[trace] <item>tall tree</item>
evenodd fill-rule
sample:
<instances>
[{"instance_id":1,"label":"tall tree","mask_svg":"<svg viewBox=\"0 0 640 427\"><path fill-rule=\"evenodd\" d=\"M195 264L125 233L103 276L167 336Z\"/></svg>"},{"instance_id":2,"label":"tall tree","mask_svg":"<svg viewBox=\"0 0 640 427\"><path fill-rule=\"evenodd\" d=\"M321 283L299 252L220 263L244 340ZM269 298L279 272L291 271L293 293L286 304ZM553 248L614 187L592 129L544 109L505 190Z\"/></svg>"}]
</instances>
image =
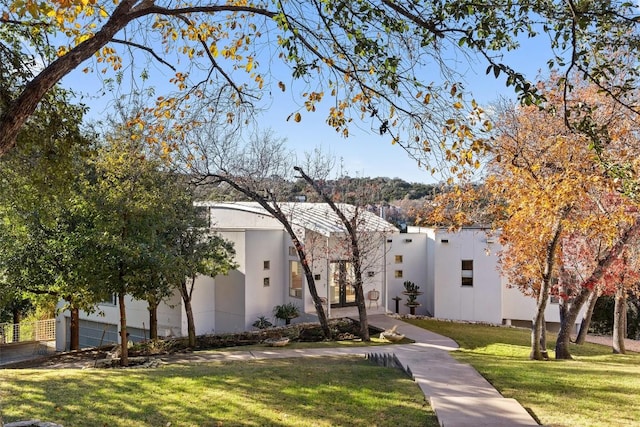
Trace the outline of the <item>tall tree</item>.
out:
<instances>
[{"instance_id":1,"label":"tall tree","mask_svg":"<svg viewBox=\"0 0 640 427\"><path fill-rule=\"evenodd\" d=\"M22 299L29 298L34 302L44 296L65 301L72 312L71 326L71 349L79 349L78 309L90 310L96 302L104 299L93 285L91 267L95 262L91 233L92 217L84 197L86 157L91 153L90 143L81 130L84 107L70 104L68 92L57 90L50 93L18 136L19 146L0 161L0 269L5 288Z\"/></svg>"},{"instance_id":2,"label":"tall tree","mask_svg":"<svg viewBox=\"0 0 640 427\"><path fill-rule=\"evenodd\" d=\"M120 317L121 365L128 365L127 336L126 295L142 298L149 293L150 278L158 266L166 248L157 241L164 230L163 216L170 214L173 209L172 205L167 204L164 194L167 181L166 173L161 170L162 164L146 151L127 129L122 133L115 132L99 150L93 165L96 174L94 198L95 208L98 213L96 228L100 237L97 243L97 249L104 255L96 278L103 282L106 289L117 295ZM165 286L163 281L155 281L152 286Z\"/></svg>"},{"instance_id":3,"label":"tall tree","mask_svg":"<svg viewBox=\"0 0 640 427\"><path fill-rule=\"evenodd\" d=\"M386 229L373 230L368 228L372 225L368 223L364 214L364 208L360 205L350 206L336 203L332 197L325 191L317 180L308 175L302 167L295 166L294 170L298 172L304 181L313 189L323 202L327 204L339 219L340 225L346 230L348 243L346 251L353 266L354 280L353 287L354 287L360 322L360 337L365 341L370 341L369 328L364 291L363 273L366 267L367 258L375 258L374 252L380 248L380 234L384 239L384 233L390 231Z\"/></svg>"}]
</instances>

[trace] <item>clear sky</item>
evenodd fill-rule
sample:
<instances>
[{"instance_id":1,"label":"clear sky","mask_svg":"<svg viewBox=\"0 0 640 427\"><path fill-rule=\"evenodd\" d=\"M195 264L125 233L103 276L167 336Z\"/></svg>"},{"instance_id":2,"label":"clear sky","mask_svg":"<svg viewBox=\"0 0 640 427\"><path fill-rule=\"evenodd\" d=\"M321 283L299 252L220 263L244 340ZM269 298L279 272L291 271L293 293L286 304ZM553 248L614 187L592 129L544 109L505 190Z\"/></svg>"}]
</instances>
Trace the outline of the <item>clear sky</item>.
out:
<instances>
[{"instance_id":1,"label":"clear sky","mask_svg":"<svg viewBox=\"0 0 640 427\"><path fill-rule=\"evenodd\" d=\"M268 106L267 111L257 119L263 129L272 129L277 136L287 139L289 146L301 156L319 147L342 160L343 172L353 177L375 177L380 176L403 179L410 182L433 182L438 181L410 158L401 147L391 144L389 135L382 137L366 123L353 123L349 138L343 138L324 122L327 115L321 105L316 113L308 113L303 109L302 122L286 121L287 116L298 109L298 104L295 100L295 90L290 90L283 94L279 94ZM501 96L515 99L513 89L506 87L501 75L499 79L485 75L486 64L475 64L472 69L467 63L461 63L462 70L458 70L466 75L466 88L473 92L474 98L482 104L487 104L496 100ZM82 64L77 70L63 80L62 85L93 97L83 101L91 107L89 118L103 116L113 96L112 92L101 95L102 90L101 75L80 72L87 64ZM540 44L524 39L522 48L518 52L506 54L505 58L513 67L526 73L528 78L534 81L539 70L545 70L549 52L539 49ZM168 85L168 78L154 80L159 88ZM162 95L162 90L156 89L157 95Z\"/></svg>"}]
</instances>

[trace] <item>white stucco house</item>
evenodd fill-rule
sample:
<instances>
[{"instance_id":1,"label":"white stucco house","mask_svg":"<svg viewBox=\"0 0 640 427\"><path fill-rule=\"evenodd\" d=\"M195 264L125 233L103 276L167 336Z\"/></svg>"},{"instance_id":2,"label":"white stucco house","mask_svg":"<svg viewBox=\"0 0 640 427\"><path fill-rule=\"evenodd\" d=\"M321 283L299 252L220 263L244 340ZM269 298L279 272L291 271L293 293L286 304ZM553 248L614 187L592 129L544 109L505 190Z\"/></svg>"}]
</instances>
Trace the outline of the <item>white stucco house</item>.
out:
<instances>
[{"instance_id":1,"label":"white stucco house","mask_svg":"<svg viewBox=\"0 0 640 427\"><path fill-rule=\"evenodd\" d=\"M499 243L484 228L467 228L452 233L445 229L409 227L406 233L401 233L392 225L370 212L358 211L361 240L366 248L363 259L364 293L378 298L367 303L372 311L409 313L404 292L404 281L412 281L421 288L416 313L444 319L471 321L529 326L535 310L534 300L509 287L497 270L497 253L501 249ZM238 268L226 276L198 277L193 296L193 310L197 334L236 332L251 329L254 321L261 315L272 319L273 306L289 302L295 303L303 314L297 321L315 320L315 310L295 248L283 226L255 202L231 203L200 203L208 216L211 228L234 243ZM318 293L323 297L329 315L339 316L343 308L355 305L355 296L351 284L353 277L345 242L346 232L335 214L325 204L292 203L282 206L308 254ZM99 305L97 313L81 313L80 346L94 346L118 342L118 309L115 298ZM187 332L186 318L178 292L158 308L158 331L162 336L185 336ZM149 319L146 302L129 299L127 303L128 331L132 340L147 338ZM69 312L61 312L57 319L57 350L68 348L69 334ZM546 314L548 323L559 322L557 305L549 304ZM349 216L356 212L352 206L340 205Z\"/></svg>"}]
</instances>

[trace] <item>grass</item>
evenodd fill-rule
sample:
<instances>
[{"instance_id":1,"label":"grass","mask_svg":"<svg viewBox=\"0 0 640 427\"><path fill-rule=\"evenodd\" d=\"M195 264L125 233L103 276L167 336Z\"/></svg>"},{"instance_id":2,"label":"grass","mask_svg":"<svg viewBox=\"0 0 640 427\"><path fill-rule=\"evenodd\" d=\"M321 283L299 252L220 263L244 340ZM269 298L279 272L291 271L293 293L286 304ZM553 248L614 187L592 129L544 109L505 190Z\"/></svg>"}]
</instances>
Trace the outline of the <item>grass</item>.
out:
<instances>
[{"instance_id":1,"label":"grass","mask_svg":"<svg viewBox=\"0 0 640 427\"><path fill-rule=\"evenodd\" d=\"M453 339L460 345L460 350L452 354L459 360L472 365L506 397L516 398L542 425L571 427L586 426L637 426L640 421L640 406L637 399L640 394L640 355L633 353L626 355L613 355L610 347L592 344L572 345L570 350L575 359L568 361L532 361L528 359L530 347L530 334L529 330L470 324L464 324L423 319L407 321ZM556 336L551 333L548 337L548 346L551 350L555 345ZM555 357L552 350L549 357Z\"/></svg>"},{"instance_id":2,"label":"grass","mask_svg":"<svg viewBox=\"0 0 640 427\"><path fill-rule=\"evenodd\" d=\"M225 362L201 364L169 365L154 369L102 370L44 369L0 370L0 412L5 422L27 419L38 419L59 423L66 426L289 426L437 426L437 420L417 385L398 370L376 366L360 358L330 358L281 359L244 362Z\"/></svg>"}]
</instances>

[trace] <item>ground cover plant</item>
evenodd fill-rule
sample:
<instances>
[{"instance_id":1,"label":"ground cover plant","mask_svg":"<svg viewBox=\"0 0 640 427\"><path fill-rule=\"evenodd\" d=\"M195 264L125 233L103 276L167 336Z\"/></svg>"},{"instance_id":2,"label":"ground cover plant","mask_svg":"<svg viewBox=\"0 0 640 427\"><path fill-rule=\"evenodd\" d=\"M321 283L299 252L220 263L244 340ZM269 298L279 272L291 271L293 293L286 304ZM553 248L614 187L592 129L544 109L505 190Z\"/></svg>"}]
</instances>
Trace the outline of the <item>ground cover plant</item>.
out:
<instances>
[{"instance_id":1,"label":"ground cover plant","mask_svg":"<svg viewBox=\"0 0 640 427\"><path fill-rule=\"evenodd\" d=\"M522 329L437 321L429 319L413 319L408 322L454 339L460 346L460 350L452 354L459 360L472 365L506 397L516 398L542 425L568 427L591 426L637 426L640 419L640 407L637 403L637 397L640 393L640 355L633 353L626 355L613 355L610 347L595 344L571 345L571 350L574 360L529 361L530 343L530 330ZM554 348L556 335L548 334L548 348Z\"/></svg>"},{"instance_id":2,"label":"ground cover plant","mask_svg":"<svg viewBox=\"0 0 640 427\"><path fill-rule=\"evenodd\" d=\"M270 426L320 426L343 425L392 426L437 426L437 421L418 386L400 370L380 367L358 357L283 359L245 362L228 362L166 365L156 369L32 369L0 370L0 389L1 413L5 422L23 419L38 419L56 422L66 426Z\"/></svg>"}]
</instances>

